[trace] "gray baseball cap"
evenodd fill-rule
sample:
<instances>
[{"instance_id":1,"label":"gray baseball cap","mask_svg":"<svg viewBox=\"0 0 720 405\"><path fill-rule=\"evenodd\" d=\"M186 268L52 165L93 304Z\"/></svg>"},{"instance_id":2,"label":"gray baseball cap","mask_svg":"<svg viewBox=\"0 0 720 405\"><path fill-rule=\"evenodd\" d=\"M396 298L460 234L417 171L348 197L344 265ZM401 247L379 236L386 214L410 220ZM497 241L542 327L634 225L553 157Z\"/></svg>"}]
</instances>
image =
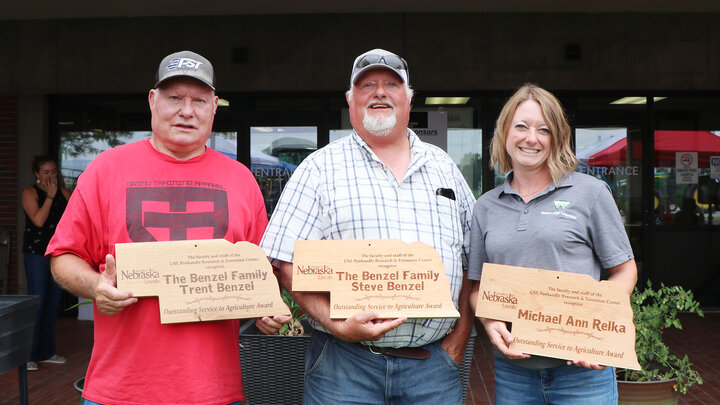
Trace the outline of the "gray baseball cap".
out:
<instances>
[{"instance_id":1,"label":"gray baseball cap","mask_svg":"<svg viewBox=\"0 0 720 405\"><path fill-rule=\"evenodd\" d=\"M155 89L164 81L176 77L190 77L198 80L215 90L215 77L212 65L207 59L200 55L191 51L186 50L170 54L162 60L157 71Z\"/></svg>"},{"instance_id":2,"label":"gray baseball cap","mask_svg":"<svg viewBox=\"0 0 720 405\"><path fill-rule=\"evenodd\" d=\"M362 74L370 70L377 69L387 69L396 73L406 85L409 84L409 75L407 62L404 59L393 53L383 49L373 49L358 56L353 63L350 84L351 88L357 82Z\"/></svg>"}]
</instances>

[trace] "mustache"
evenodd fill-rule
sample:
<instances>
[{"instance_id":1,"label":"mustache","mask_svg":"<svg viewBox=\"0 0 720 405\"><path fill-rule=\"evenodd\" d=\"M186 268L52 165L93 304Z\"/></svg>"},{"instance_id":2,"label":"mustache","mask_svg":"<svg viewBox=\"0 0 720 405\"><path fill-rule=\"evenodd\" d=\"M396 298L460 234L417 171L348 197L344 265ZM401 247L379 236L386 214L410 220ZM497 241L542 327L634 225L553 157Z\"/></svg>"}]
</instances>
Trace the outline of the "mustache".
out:
<instances>
[{"instance_id":1,"label":"mustache","mask_svg":"<svg viewBox=\"0 0 720 405\"><path fill-rule=\"evenodd\" d=\"M371 104L377 103L381 103L386 104L393 108L394 110L395 106L394 104L390 99L384 98L386 99L381 99L376 97L368 101L366 105L366 110L368 107L369 109Z\"/></svg>"}]
</instances>

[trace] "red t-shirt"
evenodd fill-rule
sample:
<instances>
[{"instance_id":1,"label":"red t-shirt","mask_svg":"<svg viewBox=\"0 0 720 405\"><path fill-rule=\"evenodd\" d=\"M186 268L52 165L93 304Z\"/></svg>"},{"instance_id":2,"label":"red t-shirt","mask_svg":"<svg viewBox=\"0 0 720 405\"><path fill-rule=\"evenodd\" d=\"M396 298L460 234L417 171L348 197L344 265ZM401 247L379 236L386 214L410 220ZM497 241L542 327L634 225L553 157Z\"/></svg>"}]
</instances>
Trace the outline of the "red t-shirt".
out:
<instances>
[{"instance_id":1,"label":"red t-shirt","mask_svg":"<svg viewBox=\"0 0 720 405\"><path fill-rule=\"evenodd\" d=\"M155 150L148 139L112 149L100 154L81 176L46 253L50 257L72 252L100 271L104 271L106 253L114 254L115 243L222 238L232 242L247 241L258 244L267 224L267 216L261 192L251 172L243 165L211 149L201 155L186 161L179 161ZM138 302L114 316L103 316L94 308L94 345L82 396L92 401L107 404L223 404L243 400L238 340L239 320L161 325L158 298L140 298Z\"/></svg>"}]
</instances>

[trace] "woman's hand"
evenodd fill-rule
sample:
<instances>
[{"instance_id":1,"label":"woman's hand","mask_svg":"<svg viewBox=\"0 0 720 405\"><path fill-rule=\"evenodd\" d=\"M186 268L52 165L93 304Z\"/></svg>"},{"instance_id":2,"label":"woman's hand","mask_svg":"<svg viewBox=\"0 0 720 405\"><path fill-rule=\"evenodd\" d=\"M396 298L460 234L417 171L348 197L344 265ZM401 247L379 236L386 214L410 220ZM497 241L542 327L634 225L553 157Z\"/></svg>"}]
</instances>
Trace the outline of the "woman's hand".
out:
<instances>
[{"instance_id":1,"label":"woman's hand","mask_svg":"<svg viewBox=\"0 0 720 405\"><path fill-rule=\"evenodd\" d=\"M29 186L23 190L22 197L22 202L23 208L28 217L36 227L43 227L49 215L54 198L58 191L57 178L48 177L38 182L37 186L46 193L46 198L38 202L40 194L35 187Z\"/></svg>"},{"instance_id":2,"label":"woman's hand","mask_svg":"<svg viewBox=\"0 0 720 405\"><path fill-rule=\"evenodd\" d=\"M479 318L490 340L494 347L509 359L524 359L532 357L527 354L510 350L509 347L513 340L512 334L510 332L507 328L506 323L502 321L484 318Z\"/></svg>"},{"instance_id":3,"label":"woman's hand","mask_svg":"<svg viewBox=\"0 0 720 405\"><path fill-rule=\"evenodd\" d=\"M49 198L54 198L57 193L58 189L58 183L57 178L51 176L40 182L40 188L44 190Z\"/></svg>"}]
</instances>

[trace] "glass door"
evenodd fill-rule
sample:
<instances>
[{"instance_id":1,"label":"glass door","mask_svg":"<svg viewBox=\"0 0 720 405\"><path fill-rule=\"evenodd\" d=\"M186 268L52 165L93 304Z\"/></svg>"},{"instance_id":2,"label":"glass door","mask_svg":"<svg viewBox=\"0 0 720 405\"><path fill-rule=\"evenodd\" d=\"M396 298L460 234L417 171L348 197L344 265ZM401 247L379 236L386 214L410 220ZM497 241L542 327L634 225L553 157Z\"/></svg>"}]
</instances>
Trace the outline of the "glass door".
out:
<instances>
[{"instance_id":1,"label":"glass door","mask_svg":"<svg viewBox=\"0 0 720 405\"><path fill-rule=\"evenodd\" d=\"M641 191L642 191L640 174L642 167L641 141L637 140L628 142L628 133L640 130L626 127L577 127L575 133L576 155L579 161L578 171L586 173L604 181L609 185L621 216L626 227L635 226L640 226L642 222Z\"/></svg>"},{"instance_id":2,"label":"glass door","mask_svg":"<svg viewBox=\"0 0 720 405\"><path fill-rule=\"evenodd\" d=\"M578 171L591 175L606 182L609 186L631 243L639 270L642 270L645 233L643 223L644 214L642 192L643 194L642 130L640 126L626 125L622 126L579 126L575 128L575 135L576 155L579 161ZM653 218L660 218L662 214L657 210ZM656 205L656 210L662 208Z\"/></svg>"},{"instance_id":3,"label":"glass door","mask_svg":"<svg viewBox=\"0 0 720 405\"><path fill-rule=\"evenodd\" d=\"M318 126L250 126L250 153L251 169L260 187L263 194L268 215L271 215L287 182L297 167L307 156L318 148Z\"/></svg>"},{"instance_id":4,"label":"glass door","mask_svg":"<svg viewBox=\"0 0 720 405\"><path fill-rule=\"evenodd\" d=\"M643 154L647 135L646 104L617 104L617 96L600 96L571 98L565 101L572 107L569 115L574 134L575 153L579 161L578 171L595 177L607 183L620 213L633 249L641 280L647 277L652 251L650 236L651 224L663 220L663 205L657 204L651 209L652 197L651 178L652 174L643 158Z\"/></svg>"}]
</instances>

